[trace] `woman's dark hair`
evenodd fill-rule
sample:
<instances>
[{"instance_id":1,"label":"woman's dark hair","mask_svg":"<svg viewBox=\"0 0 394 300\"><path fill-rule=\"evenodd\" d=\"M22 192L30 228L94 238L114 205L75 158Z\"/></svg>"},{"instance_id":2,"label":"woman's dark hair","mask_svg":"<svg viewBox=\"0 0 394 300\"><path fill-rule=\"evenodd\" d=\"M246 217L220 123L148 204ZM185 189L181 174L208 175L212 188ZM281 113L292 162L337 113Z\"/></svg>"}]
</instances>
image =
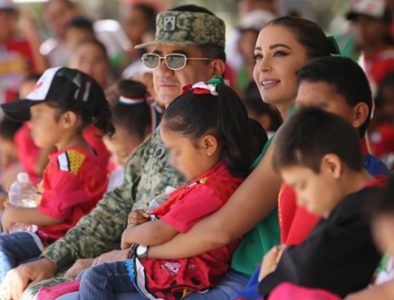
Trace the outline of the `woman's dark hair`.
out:
<instances>
[{"instance_id":1,"label":"woman's dark hair","mask_svg":"<svg viewBox=\"0 0 394 300\"><path fill-rule=\"evenodd\" d=\"M309 20L297 17L285 16L274 19L268 23L263 27L274 26L283 26L287 28L295 33L300 44L304 46L306 50L308 58L311 59L324 56L329 56L332 54L340 54L335 41L329 38L327 38L322 29L315 23Z\"/></svg>"},{"instance_id":2,"label":"woman's dark hair","mask_svg":"<svg viewBox=\"0 0 394 300\"><path fill-rule=\"evenodd\" d=\"M253 162L259 154L261 150L262 140L267 138L264 136L255 136L264 132L256 129L256 123L249 120L246 110L241 100L235 92L229 87L223 84L220 84L215 86L218 95L206 94L196 94L191 90L177 97L167 108L163 116L162 127L181 134L193 140L197 139L208 133L212 134L216 137L222 148L221 159L232 174L238 177L243 177L249 174Z\"/></svg>"},{"instance_id":3,"label":"woman's dark hair","mask_svg":"<svg viewBox=\"0 0 394 300\"><path fill-rule=\"evenodd\" d=\"M372 95L369 83L367 77L361 67L351 59L343 57L322 57L310 61L298 71L298 79L300 83L304 82L321 82L326 83L333 87L336 92L344 97L348 106L354 107L359 103L365 103L369 108L368 116L363 124L359 127L360 136L363 137L368 127L372 110Z\"/></svg>"},{"instance_id":4,"label":"woman's dark hair","mask_svg":"<svg viewBox=\"0 0 394 300\"><path fill-rule=\"evenodd\" d=\"M152 119L152 110L147 101L147 94L148 96L147 88L140 82L132 80L121 80L115 84L115 89L113 89L111 95L113 106L111 107L112 113L112 121L115 127L121 127L128 131L130 134L137 135L141 138L144 138L149 128L150 130ZM120 96L135 99L144 99L146 100L139 103L128 104L119 100Z\"/></svg>"}]
</instances>

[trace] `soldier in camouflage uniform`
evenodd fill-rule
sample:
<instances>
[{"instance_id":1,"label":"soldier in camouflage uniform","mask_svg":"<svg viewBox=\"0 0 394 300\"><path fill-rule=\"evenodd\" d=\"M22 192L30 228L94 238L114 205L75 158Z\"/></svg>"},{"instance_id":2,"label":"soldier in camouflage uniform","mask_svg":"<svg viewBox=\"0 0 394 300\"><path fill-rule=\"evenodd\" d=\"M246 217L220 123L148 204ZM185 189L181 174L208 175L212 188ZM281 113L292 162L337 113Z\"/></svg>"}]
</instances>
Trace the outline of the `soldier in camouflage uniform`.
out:
<instances>
[{"instance_id":1,"label":"soldier in camouflage uniform","mask_svg":"<svg viewBox=\"0 0 394 300\"><path fill-rule=\"evenodd\" d=\"M91 213L81 219L78 224L62 238L45 249L40 260L20 265L8 274L6 284L12 292L13 299L17 299L30 281L39 282L29 287L22 295L22 299L32 299L41 286L50 286L66 280L59 272L63 271L78 259L96 257L105 252L115 249L119 249L121 236L126 226L128 214L133 209L147 209L148 204L152 198L163 192L166 186L178 187L184 183L184 179L171 166L158 129L139 146L130 159L126 168L124 184L114 190L106 194ZM161 55L157 66L150 65L153 69L153 76L155 89L161 103L167 106L181 91L181 87L201 80L205 81L214 76L222 76L225 69L225 56L224 52L225 32L225 26L222 20L203 8L191 5L186 5L164 12L158 15L156 24L157 28L155 40L138 47L148 47L152 52ZM170 53L180 53L187 57L183 65L173 66L174 61L164 58ZM122 253L124 260L127 252L117 251ZM52 278L57 273L58 277ZM40 280L51 278L45 281Z\"/></svg>"}]
</instances>

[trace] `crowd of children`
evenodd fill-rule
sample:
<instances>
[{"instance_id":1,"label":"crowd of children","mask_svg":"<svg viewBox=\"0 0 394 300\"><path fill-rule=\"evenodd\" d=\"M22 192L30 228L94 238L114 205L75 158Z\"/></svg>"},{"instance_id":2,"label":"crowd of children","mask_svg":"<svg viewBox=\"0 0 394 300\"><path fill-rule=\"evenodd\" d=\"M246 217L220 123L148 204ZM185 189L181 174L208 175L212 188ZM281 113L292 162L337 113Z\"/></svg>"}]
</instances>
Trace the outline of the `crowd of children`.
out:
<instances>
[{"instance_id":1,"label":"crowd of children","mask_svg":"<svg viewBox=\"0 0 394 300\"><path fill-rule=\"evenodd\" d=\"M225 23L208 9L193 5L185 5L157 14L155 37L150 37L154 10L141 4L123 20L127 37L137 49L122 53L124 61L117 61L109 52L108 40L101 40L92 22L81 15L74 3L64 0L50 0L44 8L57 35L56 40L46 42L47 58L65 65L47 68L41 76L33 73L18 80L12 99L3 98L0 106L4 117L0 121L0 201L2 232L0 236L0 299L138 299L337 300L394 299L394 223L393 178L390 173L394 165L392 141L394 82L389 63L376 72L372 60L392 51L389 30L391 11L368 0L352 1L347 17L357 28L356 35L362 51L361 64L341 56L337 44L314 22L301 18L259 13L259 28L239 28L253 34L254 63L246 41L240 45L247 59L244 89L230 87L223 78L230 68L225 61ZM35 207L17 206L8 199L7 193L19 172L25 172L36 187ZM0 18L17 18L17 8L12 1L0 1ZM127 72L136 76L117 80L118 68L127 61L132 63ZM29 71L40 71L42 57L33 52ZM382 34L374 36L366 30L368 26L382 29ZM32 225L28 229L14 231L14 224ZM152 73L137 76L137 70Z\"/></svg>"}]
</instances>

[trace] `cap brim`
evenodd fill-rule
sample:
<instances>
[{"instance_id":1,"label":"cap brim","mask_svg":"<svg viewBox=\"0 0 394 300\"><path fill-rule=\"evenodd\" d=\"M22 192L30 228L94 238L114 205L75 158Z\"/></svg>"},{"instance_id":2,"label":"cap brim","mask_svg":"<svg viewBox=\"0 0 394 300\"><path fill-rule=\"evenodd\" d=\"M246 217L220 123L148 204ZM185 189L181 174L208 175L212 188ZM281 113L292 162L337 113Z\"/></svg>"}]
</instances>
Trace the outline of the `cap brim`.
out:
<instances>
[{"instance_id":1,"label":"cap brim","mask_svg":"<svg viewBox=\"0 0 394 300\"><path fill-rule=\"evenodd\" d=\"M353 20L357 19L357 17L363 16L374 19L379 19L379 17L378 17L364 13L351 11L346 14L346 19L349 20Z\"/></svg>"},{"instance_id":2,"label":"cap brim","mask_svg":"<svg viewBox=\"0 0 394 300\"><path fill-rule=\"evenodd\" d=\"M23 99L24 100L18 100L7 103L1 104L0 106L4 113L6 117L12 120L21 122L30 120L30 107L31 107L42 102L42 101Z\"/></svg>"}]
</instances>

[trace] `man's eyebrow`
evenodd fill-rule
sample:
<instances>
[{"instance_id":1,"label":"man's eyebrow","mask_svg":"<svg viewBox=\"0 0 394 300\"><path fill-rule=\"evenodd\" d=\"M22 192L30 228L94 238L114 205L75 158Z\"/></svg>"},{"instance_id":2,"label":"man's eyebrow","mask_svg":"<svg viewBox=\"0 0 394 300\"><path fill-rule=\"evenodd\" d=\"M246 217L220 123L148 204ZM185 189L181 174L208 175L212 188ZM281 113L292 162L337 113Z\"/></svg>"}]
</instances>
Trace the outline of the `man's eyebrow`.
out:
<instances>
[{"instance_id":1,"label":"man's eyebrow","mask_svg":"<svg viewBox=\"0 0 394 300\"><path fill-rule=\"evenodd\" d=\"M180 50L174 49L176 50L171 51L171 53L176 53L183 54L187 56L189 54L184 50Z\"/></svg>"}]
</instances>

